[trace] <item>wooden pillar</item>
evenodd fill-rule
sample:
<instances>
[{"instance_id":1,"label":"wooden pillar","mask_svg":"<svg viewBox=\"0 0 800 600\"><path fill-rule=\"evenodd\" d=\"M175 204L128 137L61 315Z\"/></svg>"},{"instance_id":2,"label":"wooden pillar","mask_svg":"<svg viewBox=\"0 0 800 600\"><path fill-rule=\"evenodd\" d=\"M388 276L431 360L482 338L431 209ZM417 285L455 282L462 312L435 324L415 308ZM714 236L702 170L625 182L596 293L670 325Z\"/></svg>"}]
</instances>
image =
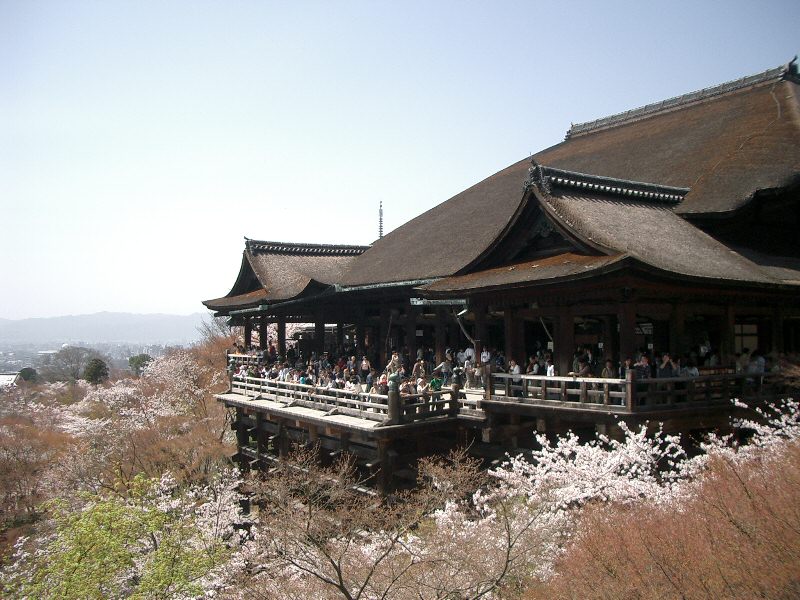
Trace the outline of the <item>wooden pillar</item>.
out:
<instances>
[{"instance_id":1,"label":"wooden pillar","mask_svg":"<svg viewBox=\"0 0 800 600\"><path fill-rule=\"evenodd\" d=\"M268 446L266 433L264 427L264 414L259 411L256 415L256 436L257 460L260 461L268 454Z\"/></svg>"},{"instance_id":2,"label":"wooden pillar","mask_svg":"<svg viewBox=\"0 0 800 600\"><path fill-rule=\"evenodd\" d=\"M390 309L386 306L381 306L380 311L378 336L376 336L378 365L377 367L379 372L387 365L389 358L389 354L388 342L390 331Z\"/></svg>"},{"instance_id":3,"label":"wooden pillar","mask_svg":"<svg viewBox=\"0 0 800 600\"><path fill-rule=\"evenodd\" d=\"M378 489L381 494L385 494L390 490L393 473L393 457L390 451L391 440L383 439L377 440L377 446L379 469L377 481Z\"/></svg>"},{"instance_id":4,"label":"wooden pillar","mask_svg":"<svg viewBox=\"0 0 800 600\"><path fill-rule=\"evenodd\" d=\"M276 442L278 453L280 459L286 459L289 454L289 439L285 421L281 420L278 425L278 430Z\"/></svg>"},{"instance_id":5,"label":"wooden pillar","mask_svg":"<svg viewBox=\"0 0 800 600\"><path fill-rule=\"evenodd\" d=\"M325 349L325 322L323 318L320 314L315 314L314 350L316 351L318 357L321 356Z\"/></svg>"},{"instance_id":6,"label":"wooden pillar","mask_svg":"<svg viewBox=\"0 0 800 600\"><path fill-rule=\"evenodd\" d=\"M405 328L406 338L406 344L408 351L410 361L412 365L416 359L417 347L416 329L417 327L418 309L415 307L408 308Z\"/></svg>"},{"instance_id":7,"label":"wooden pillar","mask_svg":"<svg viewBox=\"0 0 800 600\"><path fill-rule=\"evenodd\" d=\"M513 309L506 308L503 315L504 323L504 349L506 361L506 366L512 357L518 364L524 365L525 363L516 354L518 345L516 341L518 334L518 325L516 316Z\"/></svg>"},{"instance_id":8,"label":"wooden pillar","mask_svg":"<svg viewBox=\"0 0 800 600\"><path fill-rule=\"evenodd\" d=\"M786 351L784 336L783 334L784 330L784 312L780 307L776 307L773 311L771 322L772 332L771 351L777 353L782 353Z\"/></svg>"},{"instance_id":9,"label":"wooden pillar","mask_svg":"<svg viewBox=\"0 0 800 600\"><path fill-rule=\"evenodd\" d=\"M361 355L366 355L365 336L365 327L363 311L359 311L356 321L356 344L358 348L359 356L357 357L360 361Z\"/></svg>"},{"instance_id":10,"label":"wooden pillar","mask_svg":"<svg viewBox=\"0 0 800 600\"><path fill-rule=\"evenodd\" d=\"M573 354L575 350L574 331L574 319L570 309L559 309L556 337L554 363L557 369L557 375L562 376L572 371L572 364Z\"/></svg>"},{"instance_id":11,"label":"wooden pillar","mask_svg":"<svg viewBox=\"0 0 800 600\"><path fill-rule=\"evenodd\" d=\"M446 347L445 346L445 316L441 309L436 309L436 320L434 326L435 348L434 347L435 355L435 361L438 365L444 360Z\"/></svg>"},{"instance_id":12,"label":"wooden pillar","mask_svg":"<svg viewBox=\"0 0 800 600\"><path fill-rule=\"evenodd\" d=\"M669 351L673 358L690 350L684 346L685 340L685 305L679 302L672 307L669 324Z\"/></svg>"},{"instance_id":13,"label":"wooden pillar","mask_svg":"<svg viewBox=\"0 0 800 600\"><path fill-rule=\"evenodd\" d=\"M478 305L473 309L474 321L475 359L476 363L480 360L480 356L486 344L486 307L482 305Z\"/></svg>"},{"instance_id":14,"label":"wooden pillar","mask_svg":"<svg viewBox=\"0 0 800 600\"><path fill-rule=\"evenodd\" d=\"M635 360L636 348L635 338L636 316L636 307L635 303L629 302L624 302L620 304L618 316L619 330L619 344L620 362L624 362L625 358L629 357Z\"/></svg>"},{"instance_id":15,"label":"wooden pillar","mask_svg":"<svg viewBox=\"0 0 800 600\"><path fill-rule=\"evenodd\" d=\"M336 339L337 351L344 352L344 326L342 322L337 322L336 327Z\"/></svg>"},{"instance_id":16,"label":"wooden pillar","mask_svg":"<svg viewBox=\"0 0 800 600\"><path fill-rule=\"evenodd\" d=\"M267 350L269 346L268 345L268 324L266 316L259 316L259 348L262 350Z\"/></svg>"},{"instance_id":17,"label":"wooden pillar","mask_svg":"<svg viewBox=\"0 0 800 600\"><path fill-rule=\"evenodd\" d=\"M722 319L721 328L721 346L719 350L722 365L733 364L735 361L735 339L734 335L735 323L735 308L730 304L726 306L724 315Z\"/></svg>"},{"instance_id":18,"label":"wooden pillar","mask_svg":"<svg viewBox=\"0 0 800 600\"><path fill-rule=\"evenodd\" d=\"M277 320L277 352L279 356L285 358L286 354L286 323L285 318L282 317Z\"/></svg>"},{"instance_id":19,"label":"wooden pillar","mask_svg":"<svg viewBox=\"0 0 800 600\"><path fill-rule=\"evenodd\" d=\"M251 317L244 317L244 344L245 350L248 350L251 344L252 332L252 321Z\"/></svg>"}]
</instances>

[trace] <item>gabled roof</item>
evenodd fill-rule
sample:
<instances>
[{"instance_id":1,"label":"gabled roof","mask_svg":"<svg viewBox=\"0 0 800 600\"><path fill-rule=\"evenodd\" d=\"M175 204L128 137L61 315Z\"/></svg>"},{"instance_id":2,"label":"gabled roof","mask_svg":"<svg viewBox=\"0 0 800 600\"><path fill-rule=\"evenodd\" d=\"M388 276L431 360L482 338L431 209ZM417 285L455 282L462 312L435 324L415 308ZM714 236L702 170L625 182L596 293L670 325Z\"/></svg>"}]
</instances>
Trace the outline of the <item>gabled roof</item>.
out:
<instances>
[{"instance_id":1,"label":"gabled roof","mask_svg":"<svg viewBox=\"0 0 800 600\"><path fill-rule=\"evenodd\" d=\"M495 288L545 284L567 279L573 280L629 265L639 264L668 274L714 282L736 282L763 285L800 285L800 261L775 263L773 257L745 256L721 243L672 211L673 207L682 201L687 189L596 176L545 167L533 162L525 202L538 207L552 222L554 226L573 240L576 250L551 256L444 278L421 288L424 292L432 294L467 293ZM597 255L579 253L576 248L585 248ZM520 235L512 230L507 235Z\"/></svg>"},{"instance_id":2,"label":"gabled roof","mask_svg":"<svg viewBox=\"0 0 800 600\"><path fill-rule=\"evenodd\" d=\"M800 108L797 63L793 61L788 65L717 86L588 123L573 125L564 142L535 155L536 160L551 167L586 173L600 173L613 178L653 182L692 189L676 211L685 214L720 215L734 211L746 205L758 190L786 187L800 182Z\"/></svg>"},{"instance_id":3,"label":"gabled roof","mask_svg":"<svg viewBox=\"0 0 800 600\"><path fill-rule=\"evenodd\" d=\"M566 279L573 279L594 275L620 264L626 256L621 254L592 256L571 253L563 253L542 259L523 262L441 279L420 288L426 292L434 295L451 292L467 293L478 290L484 291L493 289L555 282Z\"/></svg>"},{"instance_id":4,"label":"gabled roof","mask_svg":"<svg viewBox=\"0 0 800 600\"><path fill-rule=\"evenodd\" d=\"M240 272L231 290L225 297L203 302L209 309L225 313L264 304L288 300L339 282L343 274L357 256L369 248L364 246L274 242L246 239Z\"/></svg>"},{"instance_id":5,"label":"gabled roof","mask_svg":"<svg viewBox=\"0 0 800 600\"><path fill-rule=\"evenodd\" d=\"M722 215L744 207L758 190L788 187L800 183L800 110L797 66L794 60L786 66L589 123L573 126L565 141L533 156L535 160L554 169L582 173L595 173L619 180L636 181L689 189L674 211L688 215ZM522 184L529 163L525 158L415 218L388 234L357 259L341 281L344 286L423 279L464 273L473 268L514 223L522 209Z\"/></svg>"},{"instance_id":6,"label":"gabled roof","mask_svg":"<svg viewBox=\"0 0 800 600\"><path fill-rule=\"evenodd\" d=\"M446 276L458 272L476 259L502 232L521 205L523 194L523 187L529 162L525 159L497 173L411 220L374 243L372 247L356 260L341 282L345 286L356 286L377 283L417 280Z\"/></svg>"},{"instance_id":7,"label":"gabled roof","mask_svg":"<svg viewBox=\"0 0 800 600\"><path fill-rule=\"evenodd\" d=\"M555 186L548 192L536 187L532 190L544 209L575 235L593 246L614 254L621 253L658 269L685 276L722 280L776 284L780 282L762 269L676 214L665 203L590 190L583 191Z\"/></svg>"}]
</instances>

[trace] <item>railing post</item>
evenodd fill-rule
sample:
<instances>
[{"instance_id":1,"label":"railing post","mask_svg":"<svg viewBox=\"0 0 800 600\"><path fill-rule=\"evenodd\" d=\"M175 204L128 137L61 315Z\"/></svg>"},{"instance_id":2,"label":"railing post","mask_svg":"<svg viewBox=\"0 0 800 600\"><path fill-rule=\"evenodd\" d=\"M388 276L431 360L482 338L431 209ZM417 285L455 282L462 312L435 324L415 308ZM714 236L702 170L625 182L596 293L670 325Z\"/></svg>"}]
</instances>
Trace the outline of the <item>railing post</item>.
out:
<instances>
[{"instance_id":1,"label":"railing post","mask_svg":"<svg viewBox=\"0 0 800 600\"><path fill-rule=\"evenodd\" d=\"M388 385L388 398L387 402L388 424L395 425L402 423L402 410L401 399L399 391L399 373L394 373L389 376Z\"/></svg>"},{"instance_id":2,"label":"railing post","mask_svg":"<svg viewBox=\"0 0 800 600\"><path fill-rule=\"evenodd\" d=\"M580 392L579 399L581 403L586 403L588 398L588 389L587 382L584 380L580 382Z\"/></svg>"},{"instance_id":3,"label":"railing post","mask_svg":"<svg viewBox=\"0 0 800 600\"><path fill-rule=\"evenodd\" d=\"M459 409L459 393L461 388L460 383L454 382L451 387L452 388L449 408L449 412L451 416L457 416Z\"/></svg>"},{"instance_id":4,"label":"railing post","mask_svg":"<svg viewBox=\"0 0 800 600\"><path fill-rule=\"evenodd\" d=\"M491 366L488 364L484 364L482 367L483 374L484 388L484 399L491 402L493 394L493 381L491 371ZM479 405L478 408L482 408Z\"/></svg>"},{"instance_id":5,"label":"railing post","mask_svg":"<svg viewBox=\"0 0 800 600\"><path fill-rule=\"evenodd\" d=\"M626 407L629 412L633 412L634 408L636 405L636 396L635 373L634 369L629 369L626 373L626 382L625 386L626 394Z\"/></svg>"}]
</instances>

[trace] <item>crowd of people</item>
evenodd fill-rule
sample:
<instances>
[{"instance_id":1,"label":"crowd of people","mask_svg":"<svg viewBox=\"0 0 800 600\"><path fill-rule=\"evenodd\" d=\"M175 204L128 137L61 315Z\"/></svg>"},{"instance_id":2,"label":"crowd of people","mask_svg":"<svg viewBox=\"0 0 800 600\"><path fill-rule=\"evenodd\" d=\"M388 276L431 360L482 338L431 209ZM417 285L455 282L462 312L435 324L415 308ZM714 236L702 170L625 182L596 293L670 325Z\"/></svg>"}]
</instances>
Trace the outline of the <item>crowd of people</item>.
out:
<instances>
[{"instance_id":1,"label":"crowd of people","mask_svg":"<svg viewBox=\"0 0 800 600\"><path fill-rule=\"evenodd\" d=\"M311 386L317 389L336 389L384 396L388 393L390 376L397 374L400 392L404 396L420 395L429 396L451 383L454 375L463 376L462 384L468 389L482 386L483 365L489 365L492 372L508 373L515 376L514 382L519 383L523 374L550 377L558 375L551 351L536 350L523 365L496 348L484 348L478 357L472 347L454 350L447 348L442 361L436 362L433 348L420 348L412 358L406 350L394 350L385 365L376 365L364 354L351 347L305 356L290 347L285 357L279 357L274 344L270 344L266 351L236 346L232 353L249 355L252 359L237 366L231 361L232 376L250 377ZM698 365L711 368L719 368L719 357L712 348L697 348L684 356L674 356L667 352L655 354L642 348L634 358L629 356L619 361L600 357L600 347L587 345L578 347L573 355L572 370L562 375L577 377L596 377L623 380L631 370L640 379L700 376ZM745 349L736 356L736 372L761 376L773 368L761 352Z\"/></svg>"}]
</instances>

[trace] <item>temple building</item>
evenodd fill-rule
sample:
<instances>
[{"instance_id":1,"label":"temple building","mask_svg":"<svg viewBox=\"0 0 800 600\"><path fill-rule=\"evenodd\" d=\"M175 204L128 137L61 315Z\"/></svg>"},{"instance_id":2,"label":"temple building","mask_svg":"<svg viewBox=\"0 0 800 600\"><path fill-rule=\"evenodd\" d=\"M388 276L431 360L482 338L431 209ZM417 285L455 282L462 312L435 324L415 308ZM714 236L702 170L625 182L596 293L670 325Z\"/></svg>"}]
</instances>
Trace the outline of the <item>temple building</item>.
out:
<instances>
[{"instance_id":1,"label":"temple building","mask_svg":"<svg viewBox=\"0 0 800 600\"><path fill-rule=\"evenodd\" d=\"M391 349L404 349L413 357L420 346L433 347L440 361L446 348L491 347L522 364L535 350L551 351L558 376L570 373L576 345L588 345L616 363L642 349L684 355L698 347L716 354L720 366L732 366L735 354L747 348L775 355L800 352L800 93L797 62L570 128L564 141L510 166L413 219L367 247L247 241L238 277L228 295L203 304L244 328L246 341L254 330L277 322L279 352L286 350L282 333L287 322L315 323L315 350L325 351L325 324L336 324L338 344L347 337L377 365L385 365ZM531 413L535 427L542 415Z\"/></svg>"},{"instance_id":2,"label":"temple building","mask_svg":"<svg viewBox=\"0 0 800 600\"><path fill-rule=\"evenodd\" d=\"M523 360L536 346L551 341L559 372L566 373L576 343L601 343L616 360L646 346L679 354L705 342L719 351L723 363L729 363L745 337L747 347L769 353L800 351L800 246L796 238L800 225L800 111L796 62L787 66L570 128L563 142L503 170L410 221L368 247L247 241L241 267L233 288L225 297L203 303L220 315L230 315L249 332L270 322L334 323L353 331L359 348L368 349L376 364L384 364L390 348L407 348L413 357L419 344L433 345L440 357L445 347L467 346L451 307L468 308L463 320L476 342L504 349L506 356Z\"/></svg>"}]
</instances>

